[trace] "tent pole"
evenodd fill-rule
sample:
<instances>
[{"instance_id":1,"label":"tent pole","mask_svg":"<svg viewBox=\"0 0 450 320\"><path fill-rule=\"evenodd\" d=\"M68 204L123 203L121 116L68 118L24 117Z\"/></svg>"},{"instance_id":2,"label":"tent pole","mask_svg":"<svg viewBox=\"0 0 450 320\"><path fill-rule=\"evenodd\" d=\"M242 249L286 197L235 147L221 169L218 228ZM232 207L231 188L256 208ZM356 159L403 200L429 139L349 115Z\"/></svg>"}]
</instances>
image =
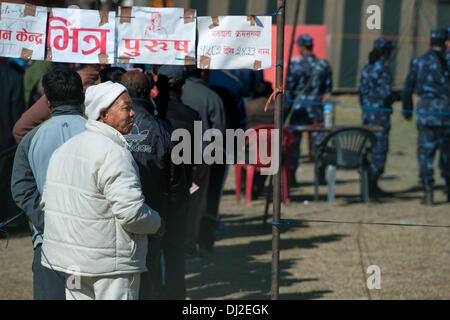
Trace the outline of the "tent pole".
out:
<instances>
[{"instance_id":1,"label":"tent pole","mask_svg":"<svg viewBox=\"0 0 450 320\"><path fill-rule=\"evenodd\" d=\"M294 19L294 21L291 38L289 52L287 64L286 75L286 83L288 79L288 78L290 74L290 67L292 56L295 40L295 35L296 29L298 22L298 18L301 0L297 0L296 3Z\"/></svg>"},{"instance_id":2,"label":"tent pole","mask_svg":"<svg viewBox=\"0 0 450 320\"><path fill-rule=\"evenodd\" d=\"M286 0L277 0L277 31L276 66L276 90L283 90L283 79L284 47L285 6ZM279 294L279 278L280 272L279 268L280 264L280 226L272 223L272 277L271 296L272 300L278 300ZM274 129L279 131L278 150L273 150L272 155L272 161L274 161L273 157L277 157L276 161L280 165L282 164L281 157L282 127L282 113L283 92L282 92L275 95ZM280 222L281 199L281 168L278 168L273 180L274 184L273 189L273 222L278 223Z\"/></svg>"}]
</instances>

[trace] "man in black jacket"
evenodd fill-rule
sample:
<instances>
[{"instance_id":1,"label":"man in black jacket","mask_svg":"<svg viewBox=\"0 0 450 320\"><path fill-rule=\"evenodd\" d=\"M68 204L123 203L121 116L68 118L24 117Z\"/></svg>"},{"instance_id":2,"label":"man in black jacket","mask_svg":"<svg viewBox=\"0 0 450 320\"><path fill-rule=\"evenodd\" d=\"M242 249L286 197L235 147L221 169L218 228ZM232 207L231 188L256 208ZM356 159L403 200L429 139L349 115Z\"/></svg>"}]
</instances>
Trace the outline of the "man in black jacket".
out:
<instances>
[{"instance_id":1,"label":"man in black jacket","mask_svg":"<svg viewBox=\"0 0 450 320\"><path fill-rule=\"evenodd\" d=\"M183 203L178 206L179 210L174 211L167 219L167 226L166 233L163 239L163 249L166 269L165 276L165 283L163 287L163 299L171 299L184 300L186 295L185 284L184 279L185 275L184 260L184 244L186 229L186 207L188 207L191 197L188 196ZM183 66L177 66L165 65L160 68L158 74L158 84L159 94L167 96L167 106L165 114L165 118L175 130L180 129L186 129L192 138L194 134L194 121L201 121L199 113L188 106L182 103L180 98L183 91L185 81L183 69ZM186 174L188 185L191 186L192 182L192 172L193 168L191 159L190 164L184 164L186 170Z\"/></svg>"},{"instance_id":2,"label":"man in black jacket","mask_svg":"<svg viewBox=\"0 0 450 320\"><path fill-rule=\"evenodd\" d=\"M198 69L194 66L186 66L186 72L187 78L182 95L181 101L198 112L202 120L202 126L203 132L209 129L217 129L224 137L226 128L226 117L223 102L219 95L207 86L209 78L209 70L202 70ZM187 254L194 257L199 254L200 234L202 224L209 226L211 218L207 211L207 199L209 191L211 165L206 164L202 158L202 163L196 166L193 179L195 183L199 188L191 197L190 206L188 212L186 236L185 246ZM220 181L214 181L215 184L221 185L222 181L218 179ZM193 141L194 145L200 141ZM213 216L213 221L217 218Z\"/></svg>"},{"instance_id":3,"label":"man in black jacket","mask_svg":"<svg viewBox=\"0 0 450 320\"><path fill-rule=\"evenodd\" d=\"M163 220L168 222L166 229L170 229L169 222L173 215L178 213L180 206L187 194L187 187L184 167L174 165L171 160L171 151L173 147L171 140L171 134L173 130L169 124L155 117L147 110L154 110L150 99L151 83L149 78L142 72L132 71L124 74L121 78L121 82L127 89L133 103L133 109L135 113L133 130L125 137L130 146L130 150L138 165L142 187L146 202L159 213ZM147 256L147 267L149 271L141 275L140 299L153 299L161 297L161 282L160 261L161 239L149 238L149 244Z\"/></svg>"},{"instance_id":4,"label":"man in black jacket","mask_svg":"<svg viewBox=\"0 0 450 320\"><path fill-rule=\"evenodd\" d=\"M0 212L0 221L5 220L20 212L19 211L11 197L10 186L11 175L14 156L14 147L16 144L13 138L12 131L14 124L20 117L24 110L23 68L4 58L0 58L0 77L1 81L0 90L1 103L0 106L1 110L0 125L0 203L3 209Z\"/></svg>"}]
</instances>

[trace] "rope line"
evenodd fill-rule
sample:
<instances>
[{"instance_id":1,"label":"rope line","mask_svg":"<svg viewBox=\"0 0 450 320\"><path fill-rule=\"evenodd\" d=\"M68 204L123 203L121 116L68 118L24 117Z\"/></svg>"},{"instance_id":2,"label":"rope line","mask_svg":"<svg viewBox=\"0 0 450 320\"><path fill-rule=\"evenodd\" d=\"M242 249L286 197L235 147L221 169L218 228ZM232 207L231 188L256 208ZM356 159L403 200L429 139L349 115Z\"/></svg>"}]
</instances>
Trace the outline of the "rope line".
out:
<instances>
[{"instance_id":1,"label":"rope line","mask_svg":"<svg viewBox=\"0 0 450 320\"><path fill-rule=\"evenodd\" d=\"M280 13L281 9L285 9L285 6L286 0L284 0L274 13L273 12L272 16L281 15L285 14L283 13L285 12L281 12Z\"/></svg>"},{"instance_id":2,"label":"rope line","mask_svg":"<svg viewBox=\"0 0 450 320\"><path fill-rule=\"evenodd\" d=\"M24 211L21 211L20 213L6 221L0 224L0 229L2 228L17 218L23 214L24 214Z\"/></svg>"},{"instance_id":3,"label":"rope line","mask_svg":"<svg viewBox=\"0 0 450 320\"><path fill-rule=\"evenodd\" d=\"M441 228L450 228L450 225L435 225L413 224L390 223L380 222L370 222L344 221L322 220L304 219L300 219L302 220L298 223L304 222L319 223L326 223L347 224L370 225L390 226L407 227L420 227ZM279 222L272 222L272 224L279 225L288 225L292 224L292 222L288 220L283 220L278 223Z\"/></svg>"},{"instance_id":4,"label":"rope line","mask_svg":"<svg viewBox=\"0 0 450 320\"><path fill-rule=\"evenodd\" d=\"M0 152L0 156L9 152L17 148L18 146L19 145L15 145L15 146L5 149L1 151Z\"/></svg>"},{"instance_id":5,"label":"rope line","mask_svg":"<svg viewBox=\"0 0 450 320\"><path fill-rule=\"evenodd\" d=\"M335 107L345 108L358 109L360 109L370 111L391 112L412 113L434 115L450 116L450 112L430 112L418 110L402 110L387 108L380 108L365 106L354 106L348 105L331 103ZM322 102L309 101L301 100L295 100L289 99L284 101L285 104L294 103L311 105L316 106L322 106L326 104Z\"/></svg>"}]
</instances>

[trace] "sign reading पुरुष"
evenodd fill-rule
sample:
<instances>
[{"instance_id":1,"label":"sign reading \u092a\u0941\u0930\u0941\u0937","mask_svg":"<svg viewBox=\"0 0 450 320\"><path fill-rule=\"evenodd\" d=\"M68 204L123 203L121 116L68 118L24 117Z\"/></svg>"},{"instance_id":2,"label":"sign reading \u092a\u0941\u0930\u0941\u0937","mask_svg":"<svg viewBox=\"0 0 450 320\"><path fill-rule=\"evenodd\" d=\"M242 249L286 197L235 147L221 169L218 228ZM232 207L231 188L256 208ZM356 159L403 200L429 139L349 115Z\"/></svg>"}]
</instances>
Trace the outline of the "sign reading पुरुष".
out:
<instances>
[{"instance_id":1,"label":"sign reading \u092a\u0941\u0930\u0941\u0937","mask_svg":"<svg viewBox=\"0 0 450 320\"><path fill-rule=\"evenodd\" d=\"M47 17L47 8L28 4L17 4L0 2L0 56L4 57L19 58L26 60L44 60L45 48L45 37Z\"/></svg>"},{"instance_id":2,"label":"sign reading \u092a\u0941\u0930\u0941\u0937","mask_svg":"<svg viewBox=\"0 0 450 320\"><path fill-rule=\"evenodd\" d=\"M258 70L271 68L271 40L272 20L270 16L229 16L207 17L198 17L198 26L199 38L197 52L197 67L201 69L249 69Z\"/></svg>"},{"instance_id":3,"label":"sign reading \u092a\u0941\u0930\u0941\u0937","mask_svg":"<svg viewBox=\"0 0 450 320\"><path fill-rule=\"evenodd\" d=\"M249 69L258 70L271 68L271 53L272 18L268 16L237 16L197 17L195 9L177 8L128 7L121 7L117 18L115 12L66 8L50 8L26 4L0 3L0 56L30 60L44 60L56 62L96 64L113 64L116 58L119 63L131 63L181 65L195 65L202 69ZM196 45L196 34L197 30L200 35Z\"/></svg>"},{"instance_id":4,"label":"sign reading \u092a\u0941\u0930\u0941\u0937","mask_svg":"<svg viewBox=\"0 0 450 320\"><path fill-rule=\"evenodd\" d=\"M196 11L191 9L175 8L128 7L120 7L120 17L118 29L118 62L131 63L166 64L176 65L195 64L195 51L196 29L195 17Z\"/></svg>"}]
</instances>

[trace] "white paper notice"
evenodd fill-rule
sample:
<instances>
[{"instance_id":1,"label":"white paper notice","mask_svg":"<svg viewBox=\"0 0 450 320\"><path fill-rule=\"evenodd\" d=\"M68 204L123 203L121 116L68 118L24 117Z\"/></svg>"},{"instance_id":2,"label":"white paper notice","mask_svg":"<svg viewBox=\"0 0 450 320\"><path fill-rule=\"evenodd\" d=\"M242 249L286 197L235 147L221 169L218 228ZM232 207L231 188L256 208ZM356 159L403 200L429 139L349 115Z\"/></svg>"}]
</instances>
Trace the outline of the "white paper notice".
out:
<instances>
[{"instance_id":1,"label":"white paper notice","mask_svg":"<svg viewBox=\"0 0 450 320\"><path fill-rule=\"evenodd\" d=\"M47 17L47 8L39 6L16 4L1 2L0 33L0 56L7 57L37 60L43 60L45 51L45 37Z\"/></svg>"},{"instance_id":2,"label":"white paper notice","mask_svg":"<svg viewBox=\"0 0 450 320\"><path fill-rule=\"evenodd\" d=\"M258 70L271 68L271 39L272 17L268 16L220 16L218 17L198 17L198 26L199 38L197 52L197 67L203 69L249 69Z\"/></svg>"},{"instance_id":3,"label":"white paper notice","mask_svg":"<svg viewBox=\"0 0 450 320\"><path fill-rule=\"evenodd\" d=\"M115 28L115 12L75 9L53 8L49 18L49 26L47 40L47 60L58 62L87 63L95 63L110 64L114 62Z\"/></svg>"},{"instance_id":4,"label":"white paper notice","mask_svg":"<svg viewBox=\"0 0 450 320\"><path fill-rule=\"evenodd\" d=\"M176 8L124 7L120 11L120 23L118 27L119 38L118 47L118 62L122 62L154 64L169 64L174 65L195 64L195 48L196 28L195 17L196 11L191 9Z\"/></svg>"}]
</instances>

